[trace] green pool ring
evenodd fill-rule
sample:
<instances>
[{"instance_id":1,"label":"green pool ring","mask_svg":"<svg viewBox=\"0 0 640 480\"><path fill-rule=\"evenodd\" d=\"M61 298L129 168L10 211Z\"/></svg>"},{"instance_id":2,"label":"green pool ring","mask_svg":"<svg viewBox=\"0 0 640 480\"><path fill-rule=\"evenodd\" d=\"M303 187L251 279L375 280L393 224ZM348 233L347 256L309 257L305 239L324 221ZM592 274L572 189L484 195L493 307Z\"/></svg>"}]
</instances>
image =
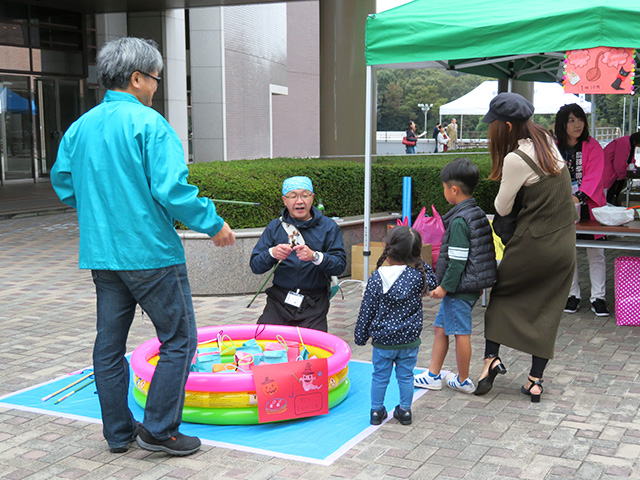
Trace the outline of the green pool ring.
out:
<instances>
[{"instance_id":1,"label":"green pool ring","mask_svg":"<svg viewBox=\"0 0 640 480\"><path fill-rule=\"evenodd\" d=\"M213 408L191 407L183 407L182 421L193 423L221 425L247 425L259 423L258 407L236 408ZM342 384L329 392L328 397L329 409L339 404L345 399L349 392L350 388L350 381L347 376L342 383ZM145 407L147 397L135 387L133 390L135 402L143 408Z\"/></svg>"}]
</instances>

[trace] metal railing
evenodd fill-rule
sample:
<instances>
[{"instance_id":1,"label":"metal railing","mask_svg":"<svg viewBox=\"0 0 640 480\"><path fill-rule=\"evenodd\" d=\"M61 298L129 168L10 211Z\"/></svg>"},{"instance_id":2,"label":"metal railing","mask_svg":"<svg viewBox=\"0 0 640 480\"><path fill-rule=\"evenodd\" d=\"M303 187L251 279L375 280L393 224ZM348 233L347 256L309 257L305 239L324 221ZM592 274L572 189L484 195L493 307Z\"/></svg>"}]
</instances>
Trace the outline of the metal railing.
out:
<instances>
[{"instance_id":1,"label":"metal railing","mask_svg":"<svg viewBox=\"0 0 640 480\"><path fill-rule=\"evenodd\" d=\"M620 127L597 127L595 133L595 138L601 145L605 145L609 143L622 135Z\"/></svg>"},{"instance_id":2,"label":"metal railing","mask_svg":"<svg viewBox=\"0 0 640 480\"><path fill-rule=\"evenodd\" d=\"M617 127L596 127L595 139L604 145L614 140L622 135L621 128ZM380 131L376 132L376 142L388 142L392 143L396 142L400 142L405 135L405 131ZM469 132L465 131L462 138L458 138L458 142L467 143L475 143L484 144L488 143L486 136L486 132L477 132L473 131ZM420 138L432 139L430 131L427 136Z\"/></svg>"},{"instance_id":3,"label":"metal railing","mask_svg":"<svg viewBox=\"0 0 640 480\"><path fill-rule=\"evenodd\" d=\"M397 142L402 140L405 135L405 131L377 131L376 134L376 142ZM463 137L459 137L457 141L467 141L471 140L474 141L478 140L482 141L486 141L486 132L465 132ZM428 132L426 136L418 137L424 139L433 139L432 132Z\"/></svg>"}]
</instances>

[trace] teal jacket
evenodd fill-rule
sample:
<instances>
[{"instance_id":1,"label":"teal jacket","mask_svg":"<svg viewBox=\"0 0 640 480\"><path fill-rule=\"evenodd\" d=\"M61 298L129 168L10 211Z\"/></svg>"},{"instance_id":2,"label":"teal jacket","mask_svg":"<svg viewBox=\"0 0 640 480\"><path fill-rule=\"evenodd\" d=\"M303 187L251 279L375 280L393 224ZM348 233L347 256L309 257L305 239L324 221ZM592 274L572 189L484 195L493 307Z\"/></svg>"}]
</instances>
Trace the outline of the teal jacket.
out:
<instances>
[{"instance_id":1,"label":"teal jacket","mask_svg":"<svg viewBox=\"0 0 640 480\"><path fill-rule=\"evenodd\" d=\"M153 269L185 263L184 249L174 226L174 217L191 229L213 236L222 228L224 221L217 215L215 205L207 198L198 198L198 188L187 183L188 172L180 139L166 120L155 110L142 104L132 94L109 90L100 104L86 113L70 126L61 142L56 161L51 171L51 182L57 194L63 202L77 209L80 232L79 251L79 265L80 269L131 270Z\"/></svg>"}]
</instances>

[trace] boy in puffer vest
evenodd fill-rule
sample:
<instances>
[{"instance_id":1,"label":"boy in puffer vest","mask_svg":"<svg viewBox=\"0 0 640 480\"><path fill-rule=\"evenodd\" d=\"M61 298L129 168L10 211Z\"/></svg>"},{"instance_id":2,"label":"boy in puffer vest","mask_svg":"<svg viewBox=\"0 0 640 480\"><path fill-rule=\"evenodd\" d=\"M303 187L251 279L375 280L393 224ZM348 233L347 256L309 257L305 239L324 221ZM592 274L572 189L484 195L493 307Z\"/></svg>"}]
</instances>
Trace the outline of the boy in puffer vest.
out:
<instances>
[{"instance_id":1,"label":"boy in puffer vest","mask_svg":"<svg viewBox=\"0 0 640 480\"><path fill-rule=\"evenodd\" d=\"M441 175L445 199L454 206L443 218L445 229L436 271L439 286L430 293L431 298L442 300L434 325L434 342L429 370L414 376L414 386L435 390L441 390L443 382L452 389L467 393L474 393L475 386L469 375L471 352L471 312L483 289L491 286L496 282L497 270L492 230L485 213L477 204L472 195L479 178L478 168L466 158L457 158L442 168ZM449 346L449 335L454 335L458 373L450 373L443 379L440 374Z\"/></svg>"}]
</instances>

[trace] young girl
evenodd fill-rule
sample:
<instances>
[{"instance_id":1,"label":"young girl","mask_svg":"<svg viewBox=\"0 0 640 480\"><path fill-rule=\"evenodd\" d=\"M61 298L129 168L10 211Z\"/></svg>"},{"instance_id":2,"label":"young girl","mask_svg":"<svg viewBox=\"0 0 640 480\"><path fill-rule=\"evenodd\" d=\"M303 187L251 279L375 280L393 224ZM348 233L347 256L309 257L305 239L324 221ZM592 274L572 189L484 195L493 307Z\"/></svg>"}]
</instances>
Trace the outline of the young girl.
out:
<instances>
[{"instance_id":1,"label":"young girl","mask_svg":"<svg viewBox=\"0 0 640 480\"><path fill-rule=\"evenodd\" d=\"M371 336L373 345L372 361L374 369L372 377L370 423L378 426L388 415L383 403L394 362L400 395L400 404L396 407L393 415L405 426L412 423L411 408L414 388L413 381L413 370L416 364L423 322L422 297L437 286L435 276L431 267L423 262L421 256L422 240L418 231L406 226L395 226L389 233L385 248L377 263L377 268L368 281L355 329L355 344L363 346ZM391 265L382 266L385 260Z\"/></svg>"}]
</instances>

